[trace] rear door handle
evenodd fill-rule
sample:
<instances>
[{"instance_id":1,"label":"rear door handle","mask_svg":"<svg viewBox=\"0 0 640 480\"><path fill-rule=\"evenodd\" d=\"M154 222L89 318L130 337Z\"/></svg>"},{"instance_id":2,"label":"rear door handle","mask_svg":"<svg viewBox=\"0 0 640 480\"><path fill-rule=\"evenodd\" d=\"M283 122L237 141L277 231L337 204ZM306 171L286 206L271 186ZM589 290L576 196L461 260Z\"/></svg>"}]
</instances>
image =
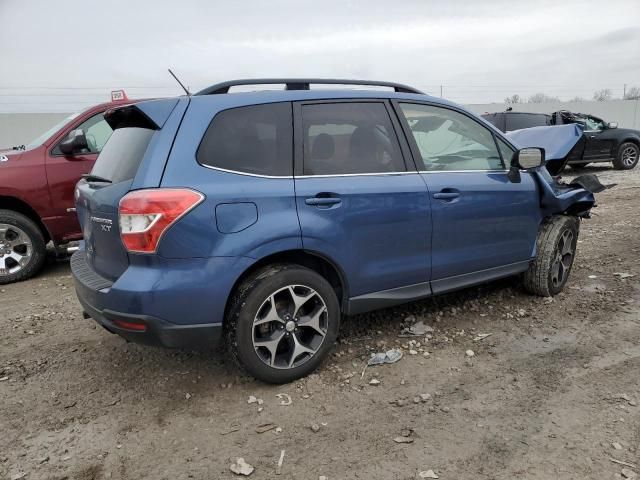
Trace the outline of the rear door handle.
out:
<instances>
[{"instance_id":1,"label":"rear door handle","mask_svg":"<svg viewBox=\"0 0 640 480\"><path fill-rule=\"evenodd\" d=\"M322 206L329 206L336 205L341 203L341 199L336 197L313 197L305 199L305 203L308 205L317 206L321 207Z\"/></svg>"},{"instance_id":2,"label":"rear door handle","mask_svg":"<svg viewBox=\"0 0 640 480\"><path fill-rule=\"evenodd\" d=\"M460 196L460 192L459 191L455 189L446 188L437 193L433 194L433 198L443 200L453 200L459 197Z\"/></svg>"}]
</instances>

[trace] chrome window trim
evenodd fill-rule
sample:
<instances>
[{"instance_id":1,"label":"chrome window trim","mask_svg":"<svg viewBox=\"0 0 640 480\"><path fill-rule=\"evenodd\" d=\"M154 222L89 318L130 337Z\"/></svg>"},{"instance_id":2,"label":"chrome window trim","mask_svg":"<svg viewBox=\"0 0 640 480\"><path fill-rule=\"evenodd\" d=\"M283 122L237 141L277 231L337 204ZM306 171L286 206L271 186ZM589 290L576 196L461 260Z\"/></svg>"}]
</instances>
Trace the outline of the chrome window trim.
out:
<instances>
[{"instance_id":1,"label":"chrome window trim","mask_svg":"<svg viewBox=\"0 0 640 480\"><path fill-rule=\"evenodd\" d=\"M303 175L295 176L296 179L303 178L318 178L341 177L369 176L391 176L406 175L417 174L420 172L414 171L407 171L403 172L393 172L361 173L339 174L330 174L308 175Z\"/></svg>"},{"instance_id":2,"label":"chrome window trim","mask_svg":"<svg viewBox=\"0 0 640 480\"><path fill-rule=\"evenodd\" d=\"M478 169L476 170L428 170L422 170L418 172L421 174L429 174L436 173L434 174L449 173L477 173L481 172L488 173L507 173L510 171L507 169Z\"/></svg>"},{"instance_id":3,"label":"chrome window trim","mask_svg":"<svg viewBox=\"0 0 640 480\"><path fill-rule=\"evenodd\" d=\"M291 179L295 178L291 175L283 176L274 176L244 172L226 169L221 168L202 164L199 163L200 166L210 169L220 171L226 173L236 174L240 175L260 178L279 179Z\"/></svg>"},{"instance_id":4,"label":"chrome window trim","mask_svg":"<svg viewBox=\"0 0 640 480\"><path fill-rule=\"evenodd\" d=\"M352 173L348 174L329 174L309 175L287 176L274 176L250 173L232 170L200 164L202 167L227 173L235 174L259 178L278 179L322 178L343 177L372 176L393 176L402 175L425 174L460 173L508 173L509 169L466 170L438 170L430 171L426 170L398 172Z\"/></svg>"}]
</instances>

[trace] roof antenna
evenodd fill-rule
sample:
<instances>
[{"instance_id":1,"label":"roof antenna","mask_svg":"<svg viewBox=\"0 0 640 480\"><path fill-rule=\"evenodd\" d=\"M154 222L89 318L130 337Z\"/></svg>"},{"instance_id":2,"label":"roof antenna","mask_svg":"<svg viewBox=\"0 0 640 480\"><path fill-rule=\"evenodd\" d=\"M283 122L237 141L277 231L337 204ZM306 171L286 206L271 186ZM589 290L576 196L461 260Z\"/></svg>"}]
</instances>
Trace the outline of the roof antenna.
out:
<instances>
[{"instance_id":1,"label":"roof antenna","mask_svg":"<svg viewBox=\"0 0 640 480\"><path fill-rule=\"evenodd\" d=\"M185 92L188 95L186 96L191 96L191 94L189 91L178 78L172 71L171 69L168 69L168 71L171 75L177 82Z\"/></svg>"}]
</instances>

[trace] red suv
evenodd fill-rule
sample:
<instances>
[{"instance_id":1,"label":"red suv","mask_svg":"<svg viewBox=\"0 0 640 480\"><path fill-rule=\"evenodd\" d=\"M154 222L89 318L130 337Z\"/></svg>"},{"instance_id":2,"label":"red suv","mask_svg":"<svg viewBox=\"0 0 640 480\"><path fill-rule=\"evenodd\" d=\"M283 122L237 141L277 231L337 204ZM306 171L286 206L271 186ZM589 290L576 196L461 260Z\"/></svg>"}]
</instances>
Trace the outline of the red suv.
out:
<instances>
[{"instance_id":1,"label":"red suv","mask_svg":"<svg viewBox=\"0 0 640 480\"><path fill-rule=\"evenodd\" d=\"M63 250L72 241L82 239L82 233L75 213L74 187L83 174L90 172L98 155L112 133L112 129L104 119L104 112L111 108L131 103L122 90L112 93L112 101L92 107L82 112L71 115L28 144L8 150L0 150L0 285L26 279L34 275L44 264L46 253L46 244L51 240L57 250Z\"/></svg>"}]
</instances>

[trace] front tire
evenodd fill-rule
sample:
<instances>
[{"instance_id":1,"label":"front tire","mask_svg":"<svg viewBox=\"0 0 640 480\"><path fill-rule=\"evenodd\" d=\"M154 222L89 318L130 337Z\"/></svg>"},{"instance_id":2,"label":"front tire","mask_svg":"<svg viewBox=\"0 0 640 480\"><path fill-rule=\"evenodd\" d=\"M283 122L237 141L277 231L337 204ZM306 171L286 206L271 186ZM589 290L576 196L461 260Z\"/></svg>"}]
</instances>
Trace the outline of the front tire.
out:
<instances>
[{"instance_id":1,"label":"front tire","mask_svg":"<svg viewBox=\"0 0 640 480\"><path fill-rule=\"evenodd\" d=\"M533 294L546 297L556 295L561 292L566 284L574 261L579 230L579 219L575 217L558 215L552 217L543 223L537 236L537 257L530 265L524 276L524 286L527 291Z\"/></svg>"},{"instance_id":2,"label":"front tire","mask_svg":"<svg viewBox=\"0 0 640 480\"><path fill-rule=\"evenodd\" d=\"M7 284L28 279L37 273L43 266L46 256L46 244L42 233L38 226L29 218L17 212L9 210L0 209L0 284Z\"/></svg>"},{"instance_id":3,"label":"front tire","mask_svg":"<svg viewBox=\"0 0 640 480\"><path fill-rule=\"evenodd\" d=\"M327 280L316 272L302 266L285 264L270 266L249 277L235 292L226 319L228 345L232 354L247 371L256 378L265 382L278 384L291 382L310 373L320 365L332 347L337 337L340 318L340 309L336 293Z\"/></svg>"},{"instance_id":4,"label":"front tire","mask_svg":"<svg viewBox=\"0 0 640 480\"><path fill-rule=\"evenodd\" d=\"M634 168L637 164L640 157L640 148L634 143L630 142L626 142L619 146L617 155L613 162L614 168L621 170L629 170Z\"/></svg>"}]
</instances>

